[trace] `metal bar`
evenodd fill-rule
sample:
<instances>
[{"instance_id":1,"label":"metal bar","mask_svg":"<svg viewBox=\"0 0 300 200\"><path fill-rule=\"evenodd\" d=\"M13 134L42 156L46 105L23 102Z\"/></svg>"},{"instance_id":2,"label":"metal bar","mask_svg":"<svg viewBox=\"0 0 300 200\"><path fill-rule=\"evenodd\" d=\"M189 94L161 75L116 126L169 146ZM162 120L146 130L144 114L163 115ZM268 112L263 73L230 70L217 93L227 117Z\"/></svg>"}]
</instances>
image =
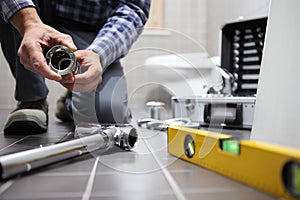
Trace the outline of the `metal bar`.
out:
<instances>
[{"instance_id":1,"label":"metal bar","mask_svg":"<svg viewBox=\"0 0 300 200\"><path fill-rule=\"evenodd\" d=\"M28 172L34 169L68 159L79 156L83 154L91 152L102 149L103 150L107 150L111 148L116 145L126 150L130 150L134 147L137 140L137 135L136 130L132 127L123 127L125 128L111 126L105 129L99 128L91 132L92 135L85 136L77 139L48 146L6 155L0 157L0 165L1 179L6 179L21 173Z\"/></svg>"}]
</instances>

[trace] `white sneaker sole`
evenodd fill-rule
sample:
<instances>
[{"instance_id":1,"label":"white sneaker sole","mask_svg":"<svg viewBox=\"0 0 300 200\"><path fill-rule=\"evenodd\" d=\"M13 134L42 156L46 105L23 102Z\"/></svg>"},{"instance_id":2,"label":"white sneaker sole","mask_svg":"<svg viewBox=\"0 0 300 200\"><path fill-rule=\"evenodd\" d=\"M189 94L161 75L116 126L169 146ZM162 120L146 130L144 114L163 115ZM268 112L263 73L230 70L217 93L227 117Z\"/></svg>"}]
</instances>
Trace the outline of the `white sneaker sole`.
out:
<instances>
[{"instance_id":1,"label":"white sneaker sole","mask_svg":"<svg viewBox=\"0 0 300 200\"><path fill-rule=\"evenodd\" d=\"M22 109L9 114L9 115L7 120L5 124L4 131L5 133L9 133L13 134L14 133L19 134L23 131L27 133L26 134L31 132L35 134L45 132L47 129L48 125L47 120L47 116L42 110L32 109Z\"/></svg>"}]
</instances>

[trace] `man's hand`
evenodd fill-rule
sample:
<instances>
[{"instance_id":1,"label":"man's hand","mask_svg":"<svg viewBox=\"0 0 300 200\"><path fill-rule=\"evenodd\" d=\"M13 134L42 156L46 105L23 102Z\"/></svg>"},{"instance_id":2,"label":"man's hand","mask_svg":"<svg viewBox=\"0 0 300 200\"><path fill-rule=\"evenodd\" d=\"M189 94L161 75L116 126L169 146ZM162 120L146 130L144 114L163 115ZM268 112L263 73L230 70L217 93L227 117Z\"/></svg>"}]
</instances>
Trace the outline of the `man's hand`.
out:
<instances>
[{"instance_id":1,"label":"man's hand","mask_svg":"<svg viewBox=\"0 0 300 200\"><path fill-rule=\"evenodd\" d=\"M72 40L70 36L59 32L51 27L44 24L42 22L37 14L36 9L31 7L26 8L22 9L15 14L13 16L10 20L10 23L14 25L23 37L23 39L19 48L18 53L21 62L25 68L41 75L49 79L59 81L63 80L61 76L51 70L47 64L45 58L43 54L43 49L46 47L51 47L59 44L64 45L73 50L76 50L76 47Z\"/></svg>"},{"instance_id":2,"label":"man's hand","mask_svg":"<svg viewBox=\"0 0 300 200\"><path fill-rule=\"evenodd\" d=\"M74 91L81 92L89 92L95 90L97 87L102 81L102 68L99 55L91 50L76 50L75 53L76 58L80 66L79 73L74 76L69 76L64 78L61 82L61 84L65 87Z\"/></svg>"}]
</instances>

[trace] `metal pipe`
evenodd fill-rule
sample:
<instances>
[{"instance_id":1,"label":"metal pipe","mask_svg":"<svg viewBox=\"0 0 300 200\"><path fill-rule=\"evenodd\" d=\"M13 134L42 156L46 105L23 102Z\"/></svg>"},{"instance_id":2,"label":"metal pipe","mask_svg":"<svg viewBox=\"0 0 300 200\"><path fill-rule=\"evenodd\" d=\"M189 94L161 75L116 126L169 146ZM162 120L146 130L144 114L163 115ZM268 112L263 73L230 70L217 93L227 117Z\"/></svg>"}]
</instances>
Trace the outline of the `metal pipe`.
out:
<instances>
[{"instance_id":1,"label":"metal pipe","mask_svg":"<svg viewBox=\"0 0 300 200\"><path fill-rule=\"evenodd\" d=\"M61 45L56 45L51 48L47 51L45 56L47 64L50 66L51 70L52 70L60 75L65 76L63 75L73 74L77 71L79 64L78 66L74 52L65 46Z\"/></svg>"},{"instance_id":2,"label":"metal pipe","mask_svg":"<svg viewBox=\"0 0 300 200\"><path fill-rule=\"evenodd\" d=\"M222 68L220 67L218 68L221 75L223 79L223 86L222 93L226 95L231 96L233 92L232 89L231 80L232 80L229 72L226 71Z\"/></svg>"},{"instance_id":3,"label":"metal pipe","mask_svg":"<svg viewBox=\"0 0 300 200\"><path fill-rule=\"evenodd\" d=\"M91 135L68 141L44 147L39 148L6 155L0 157L0 163L1 179L6 179L21 173L28 172L34 169L68 159L82 155L91 152L98 150L107 150L111 148L115 145L125 150L131 150L136 144L138 135L137 134L136 129L130 126L124 127L118 127L112 126L105 129L99 128L93 131Z\"/></svg>"}]
</instances>

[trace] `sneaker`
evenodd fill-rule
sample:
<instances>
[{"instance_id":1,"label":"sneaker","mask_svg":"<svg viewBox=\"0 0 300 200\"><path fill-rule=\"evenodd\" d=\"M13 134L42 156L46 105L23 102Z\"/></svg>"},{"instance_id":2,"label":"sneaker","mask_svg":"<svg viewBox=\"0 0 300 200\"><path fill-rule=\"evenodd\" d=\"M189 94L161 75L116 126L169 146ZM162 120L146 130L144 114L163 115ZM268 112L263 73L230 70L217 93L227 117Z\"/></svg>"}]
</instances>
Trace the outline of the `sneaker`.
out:
<instances>
[{"instance_id":1,"label":"sneaker","mask_svg":"<svg viewBox=\"0 0 300 200\"><path fill-rule=\"evenodd\" d=\"M5 134L39 134L44 133L47 131L48 125L48 103L46 99L45 99L33 102L18 102L17 107L17 108L10 113L7 120L5 124L4 131Z\"/></svg>"},{"instance_id":2,"label":"sneaker","mask_svg":"<svg viewBox=\"0 0 300 200\"><path fill-rule=\"evenodd\" d=\"M71 91L68 90L67 92L58 99L56 105L56 109L55 114L57 118L64 122L73 122L73 118L71 112L69 112L66 106L66 102L67 98L71 96Z\"/></svg>"}]
</instances>

